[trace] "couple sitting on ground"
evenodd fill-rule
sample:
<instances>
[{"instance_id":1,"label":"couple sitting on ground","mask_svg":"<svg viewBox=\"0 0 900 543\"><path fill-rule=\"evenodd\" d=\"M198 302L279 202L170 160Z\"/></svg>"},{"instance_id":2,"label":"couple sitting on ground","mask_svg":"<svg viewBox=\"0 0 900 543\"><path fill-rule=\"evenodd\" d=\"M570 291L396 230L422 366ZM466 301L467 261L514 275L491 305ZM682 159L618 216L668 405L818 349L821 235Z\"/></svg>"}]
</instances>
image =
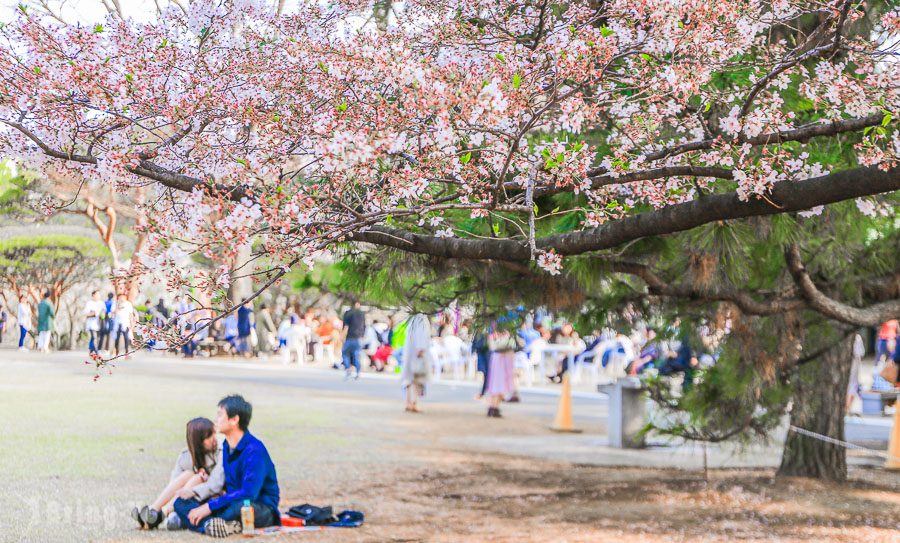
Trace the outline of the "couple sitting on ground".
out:
<instances>
[{"instance_id":1,"label":"couple sitting on ground","mask_svg":"<svg viewBox=\"0 0 900 543\"><path fill-rule=\"evenodd\" d=\"M216 537L225 537L242 532L241 509L248 501L254 511L255 527L260 528L280 524L279 501L279 488L274 465L264 444L247 431L253 407L238 394L223 398L218 404L218 412L215 426L209 419L197 418L187 423L187 448L179 455L169 483L152 505L132 509L131 515L143 528L155 529L164 521L168 530L186 529ZM220 446L215 434L216 430L224 436L224 441Z\"/></svg>"}]
</instances>

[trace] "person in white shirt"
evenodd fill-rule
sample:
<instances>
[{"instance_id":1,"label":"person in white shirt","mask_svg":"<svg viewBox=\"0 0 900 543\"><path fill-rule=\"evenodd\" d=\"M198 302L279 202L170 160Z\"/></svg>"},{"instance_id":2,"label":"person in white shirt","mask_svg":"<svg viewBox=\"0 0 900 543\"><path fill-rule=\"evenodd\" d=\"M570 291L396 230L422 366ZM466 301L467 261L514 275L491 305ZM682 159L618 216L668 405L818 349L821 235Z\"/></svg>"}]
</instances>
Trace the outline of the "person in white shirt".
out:
<instances>
[{"instance_id":1,"label":"person in white shirt","mask_svg":"<svg viewBox=\"0 0 900 543\"><path fill-rule=\"evenodd\" d=\"M113 321L115 355L119 356L120 352L119 345L119 339L123 337L124 349L126 353L131 343L131 335L136 319L134 308L132 304L123 293L118 295L118 300L115 307Z\"/></svg>"},{"instance_id":2,"label":"person in white shirt","mask_svg":"<svg viewBox=\"0 0 900 543\"><path fill-rule=\"evenodd\" d=\"M178 319L180 329L184 329L187 323L192 323L196 320L196 316L192 314L195 308L193 301L188 295L184 295L182 299L177 306L176 315Z\"/></svg>"},{"instance_id":3,"label":"person in white shirt","mask_svg":"<svg viewBox=\"0 0 900 543\"><path fill-rule=\"evenodd\" d=\"M91 294L91 299L86 303L84 311L85 317L85 328L89 335L89 352L92 354L99 352L97 341L101 325L101 316L105 311L105 306L101 300L98 290L94 290Z\"/></svg>"},{"instance_id":4,"label":"person in white shirt","mask_svg":"<svg viewBox=\"0 0 900 543\"><path fill-rule=\"evenodd\" d=\"M17 308L17 321L20 332L20 337L18 347L20 351L25 351L29 350L24 345L25 339L32 325L32 310L25 295L20 296Z\"/></svg>"},{"instance_id":5,"label":"person in white shirt","mask_svg":"<svg viewBox=\"0 0 900 543\"><path fill-rule=\"evenodd\" d=\"M289 364L292 360L294 352L296 354L298 365L303 365L306 359L307 345L311 338L311 329L306 325L305 320L293 313L290 318L290 326L284 331L286 343L282 351L283 364Z\"/></svg>"}]
</instances>

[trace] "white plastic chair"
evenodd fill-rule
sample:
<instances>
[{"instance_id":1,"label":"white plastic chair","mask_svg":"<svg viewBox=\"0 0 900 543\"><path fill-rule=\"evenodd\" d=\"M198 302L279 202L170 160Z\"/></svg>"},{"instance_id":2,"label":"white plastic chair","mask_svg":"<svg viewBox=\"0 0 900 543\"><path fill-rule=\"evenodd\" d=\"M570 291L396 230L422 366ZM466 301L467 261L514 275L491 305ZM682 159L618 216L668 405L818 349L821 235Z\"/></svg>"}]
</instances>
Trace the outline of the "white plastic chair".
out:
<instances>
[{"instance_id":1,"label":"white plastic chair","mask_svg":"<svg viewBox=\"0 0 900 543\"><path fill-rule=\"evenodd\" d=\"M461 380L464 376L466 364L466 359L469 349L463 341L458 336L444 336L441 340L444 357L443 364L451 366L453 373L454 380Z\"/></svg>"},{"instance_id":2,"label":"white plastic chair","mask_svg":"<svg viewBox=\"0 0 900 543\"><path fill-rule=\"evenodd\" d=\"M528 386L532 386L534 382L534 375L535 367L539 367L540 375L545 375L545 365L544 346L548 343L543 339L535 339L529 346L528 351L520 351L515 354L515 367L524 370L525 376L525 380Z\"/></svg>"},{"instance_id":3,"label":"white plastic chair","mask_svg":"<svg viewBox=\"0 0 900 543\"><path fill-rule=\"evenodd\" d=\"M442 377L443 367L446 360L446 353L442 344L439 338L433 338L429 351L431 357L434 381L440 381Z\"/></svg>"}]
</instances>

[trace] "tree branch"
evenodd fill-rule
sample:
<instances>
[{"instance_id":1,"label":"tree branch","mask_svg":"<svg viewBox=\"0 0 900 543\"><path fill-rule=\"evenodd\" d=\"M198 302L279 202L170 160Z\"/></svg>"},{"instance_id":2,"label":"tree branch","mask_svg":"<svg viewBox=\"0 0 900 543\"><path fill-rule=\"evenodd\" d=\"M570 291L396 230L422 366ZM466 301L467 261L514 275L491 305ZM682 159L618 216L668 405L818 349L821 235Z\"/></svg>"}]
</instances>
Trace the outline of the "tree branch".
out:
<instances>
[{"instance_id":1,"label":"tree branch","mask_svg":"<svg viewBox=\"0 0 900 543\"><path fill-rule=\"evenodd\" d=\"M818 289L810 277L802 261L799 248L796 244L792 244L785 252L785 258L792 276L799 287L802 295L812 308L827 316L839 321L858 326L877 326L886 320L897 317L900 313L900 298L880 303L864 308L858 308L842 303L827 296Z\"/></svg>"},{"instance_id":2,"label":"tree branch","mask_svg":"<svg viewBox=\"0 0 900 543\"><path fill-rule=\"evenodd\" d=\"M846 170L803 181L786 181L775 184L766 198L742 201L737 193L709 195L697 200L623 218L591 229L537 238L535 244L538 250L554 249L560 255L574 255L615 247L636 239L685 231L707 223L798 211L863 196L900 190L900 167L884 172L875 167ZM410 252L449 258L484 260L529 261L530 252L526 240L437 238L383 226L375 226L367 230L348 234L347 240L391 247Z\"/></svg>"},{"instance_id":3,"label":"tree branch","mask_svg":"<svg viewBox=\"0 0 900 543\"><path fill-rule=\"evenodd\" d=\"M779 299L762 302L756 300L746 292L728 288L713 288L705 289L689 284L676 285L665 282L645 264L629 262L609 262L609 266L612 271L637 276L645 282L651 294L689 300L718 301L726 301L736 304L745 314L762 315L778 314L797 309L805 306L805 301L796 299Z\"/></svg>"}]
</instances>

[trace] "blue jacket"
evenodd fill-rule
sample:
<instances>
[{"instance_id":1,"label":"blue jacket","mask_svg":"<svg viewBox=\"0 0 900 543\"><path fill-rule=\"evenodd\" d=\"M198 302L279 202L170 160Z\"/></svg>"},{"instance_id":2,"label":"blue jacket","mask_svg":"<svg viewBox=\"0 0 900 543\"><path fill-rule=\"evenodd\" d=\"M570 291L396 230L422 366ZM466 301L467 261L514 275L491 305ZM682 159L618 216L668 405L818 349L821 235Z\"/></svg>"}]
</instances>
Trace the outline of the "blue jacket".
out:
<instances>
[{"instance_id":1,"label":"blue jacket","mask_svg":"<svg viewBox=\"0 0 900 543\"><path fill-rule=\"evenodd\" d=\"M238 336L243 337L249 336L251 333L251 327L250 316L253 312L253 310L242 305L237 311L237 324Z\"/></svg>"},{"instance_id":2,"label":"blue jacket","mask_svg":"<svg viewBox=\"0 0 900 543\"><path fill-rule=\"evenodd\" d=\"M280 493L274 465L264 444L248 432L246 432L233 451L227 441L223 445L223 465L225 476L225 495L209 500L208 505L213 512L223 509L235 502L249 500L267 505L278 511Z\"/></svg>"}]
</instances>

